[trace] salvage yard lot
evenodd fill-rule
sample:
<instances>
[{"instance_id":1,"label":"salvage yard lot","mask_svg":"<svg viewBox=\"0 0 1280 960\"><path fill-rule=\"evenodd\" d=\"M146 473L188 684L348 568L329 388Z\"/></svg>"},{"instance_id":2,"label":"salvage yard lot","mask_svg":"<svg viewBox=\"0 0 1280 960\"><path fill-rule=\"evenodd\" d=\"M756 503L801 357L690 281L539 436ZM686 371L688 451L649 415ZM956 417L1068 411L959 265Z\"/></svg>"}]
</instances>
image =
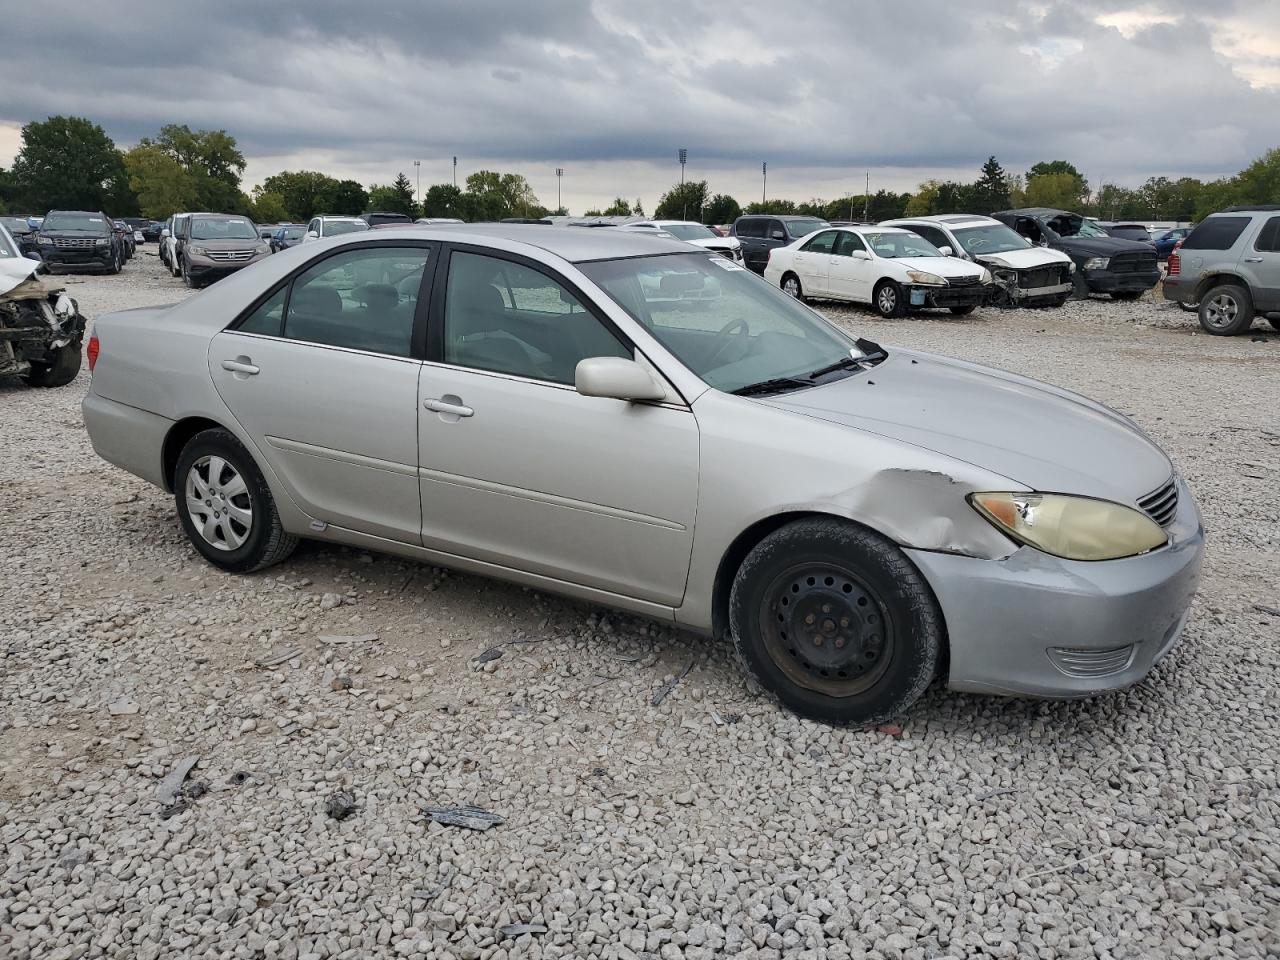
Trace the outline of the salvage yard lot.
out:
<instances>
[{"instance_id":1,"label":"salvage yard lot","mask_svg":"<svg viewBox=\"0 0 1280 960\"><path fill-rule=\"evenodd\" d=\"M261 576L232 578L201 562L181 533L169 497L95 457L78 414L88 375L54 392L0 383L0 653L0 956L83 957L687 957L1265 957L1280 952L1280 714L1276 693L1280 672L1280 334L1257 325L1251 337L1207 338L1192 315L1149 295L1134 304L1098 300L1052 309L880 320L867 309L820 307L860 336L991 364L1086 393L1134 417L1173 458L1199 499L1209 537L1204 578L1185 639L1151 676L1131 690L1076 703L1005 701L932 690L907 717L878 730L836 730L798 719L749 687L727 649L656 624L504 583L316 543ZM187 297L146 248L119 276L67 278L87 315ZM423 805L474 804L505 819L485 833L425 821ZM184 757L198 757L186 794L167 806L158 797L161 779ZM357 805L343 821L326 816L326 802L345 788Z\"/></svg>"}]
</instances>

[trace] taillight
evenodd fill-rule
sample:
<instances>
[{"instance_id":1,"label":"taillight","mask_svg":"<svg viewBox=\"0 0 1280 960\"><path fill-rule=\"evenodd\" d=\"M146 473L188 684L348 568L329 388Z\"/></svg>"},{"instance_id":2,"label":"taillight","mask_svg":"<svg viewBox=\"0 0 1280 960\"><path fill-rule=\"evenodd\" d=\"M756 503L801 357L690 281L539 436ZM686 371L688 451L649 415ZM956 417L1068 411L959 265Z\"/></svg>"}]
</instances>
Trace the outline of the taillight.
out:
<instances>
[{"instance_id":1,"label":"taillight","mask_svg":"<svg viewBox=\"0 0 1280 960\"><path fill-rule=\"evenodd\" d=\"M93 371L99 355L100 347L98 336L95 334L90 337L87 348L87 355L89 370Z\"/></svg>"},{"instance_id":2,"label":"taillight","mask_svg":"<svg viewBox=\"0 0 1280 960\"><path fill-rule=\"evenodd\" d=\"M1170 253L1167 262L1167 276L1175 276L1180 275L1180 256L1176 249Z\"/></svg>"}]
</instances>

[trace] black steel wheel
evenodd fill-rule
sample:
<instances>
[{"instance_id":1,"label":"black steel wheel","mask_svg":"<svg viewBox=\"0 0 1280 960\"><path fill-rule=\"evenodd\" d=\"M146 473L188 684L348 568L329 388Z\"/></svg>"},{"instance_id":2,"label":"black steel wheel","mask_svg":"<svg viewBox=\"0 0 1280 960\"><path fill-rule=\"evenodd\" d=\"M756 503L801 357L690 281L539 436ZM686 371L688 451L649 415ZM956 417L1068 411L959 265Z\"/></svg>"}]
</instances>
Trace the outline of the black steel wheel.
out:
<instances>
[{"instance_id":1,"label":"black steel wheel","mask_svg":"<svg viewBox=\"0 0 1280 960\"><path fill-rule=\"evenodd\" d=\"M945 640L942 616L928 584L896 544L861 526L832 517L812 517L790 523L764 538L747 556L737 574L730 595L730 627L737 651L748 671L785 705L805 716L833 723L873 724L905 712L922 694L937 672Z\"/></svg>"}]
</instances>

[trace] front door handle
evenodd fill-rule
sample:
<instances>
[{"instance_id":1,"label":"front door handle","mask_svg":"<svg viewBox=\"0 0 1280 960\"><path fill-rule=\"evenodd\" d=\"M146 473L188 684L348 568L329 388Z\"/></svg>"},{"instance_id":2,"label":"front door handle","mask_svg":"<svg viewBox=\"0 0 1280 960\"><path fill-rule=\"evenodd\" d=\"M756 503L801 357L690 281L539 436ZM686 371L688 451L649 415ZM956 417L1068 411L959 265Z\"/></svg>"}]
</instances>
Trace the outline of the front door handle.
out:
<instances>
[{"instance_id":1,"label":"front door handle","mask_svg":"<svg viewBox=\"0 0 1280 960\"><path fill-rule=\"evenodd\" d=\"M425 398L422 405L429 410L442 414L458 417L470 417L474 415L474 411L471 407L464 405L455 398L453 402L445 398Z\"/></svg>"},{"instance_id":2,"label":"front door handle","mask_svg":"<svg viewBox=\"0 0 1280 960\"><path fill-rule=\"evenodd\" d=\"M1248 257L1244 258L1244 262L1251 263L1259 263L1263 262L1263 257Z\"/></svg>"},{"instance_id":3,"label":"front door handle","mask_svg":"<svg viewBox=\"0 0 1280 960\"><path fill-rule=\"evenodd\" d=\"M221 365L222 369L233 373L245 375L257 375L260 371L259 367L251 363L247 357L240 357L234 360L222 360Z\"/></svg>"}]
</instances>

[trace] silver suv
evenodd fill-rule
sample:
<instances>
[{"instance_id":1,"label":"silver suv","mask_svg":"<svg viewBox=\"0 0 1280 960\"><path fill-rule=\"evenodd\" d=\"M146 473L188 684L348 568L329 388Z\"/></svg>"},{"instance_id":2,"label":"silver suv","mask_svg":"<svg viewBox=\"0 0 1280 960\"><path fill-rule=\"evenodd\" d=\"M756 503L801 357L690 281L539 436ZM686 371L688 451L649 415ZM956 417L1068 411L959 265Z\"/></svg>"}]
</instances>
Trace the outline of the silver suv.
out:
<instances>
[{"instance_id":1,"label":"silver suv","mask_svg":"<svg viewBox=\"0 0 1280 960\"><path fill-rule=\"evenodd\" d=\"M1233 207L1205 218L1170 256L1163 291L1164 298L1186 304L1198 304L1199 322L1212 335L1231 335L1248 331L1256 314L1264 315L1275 329L1280 330L1280 205L1252 205Z\"/></svg>"}]
</instances>

